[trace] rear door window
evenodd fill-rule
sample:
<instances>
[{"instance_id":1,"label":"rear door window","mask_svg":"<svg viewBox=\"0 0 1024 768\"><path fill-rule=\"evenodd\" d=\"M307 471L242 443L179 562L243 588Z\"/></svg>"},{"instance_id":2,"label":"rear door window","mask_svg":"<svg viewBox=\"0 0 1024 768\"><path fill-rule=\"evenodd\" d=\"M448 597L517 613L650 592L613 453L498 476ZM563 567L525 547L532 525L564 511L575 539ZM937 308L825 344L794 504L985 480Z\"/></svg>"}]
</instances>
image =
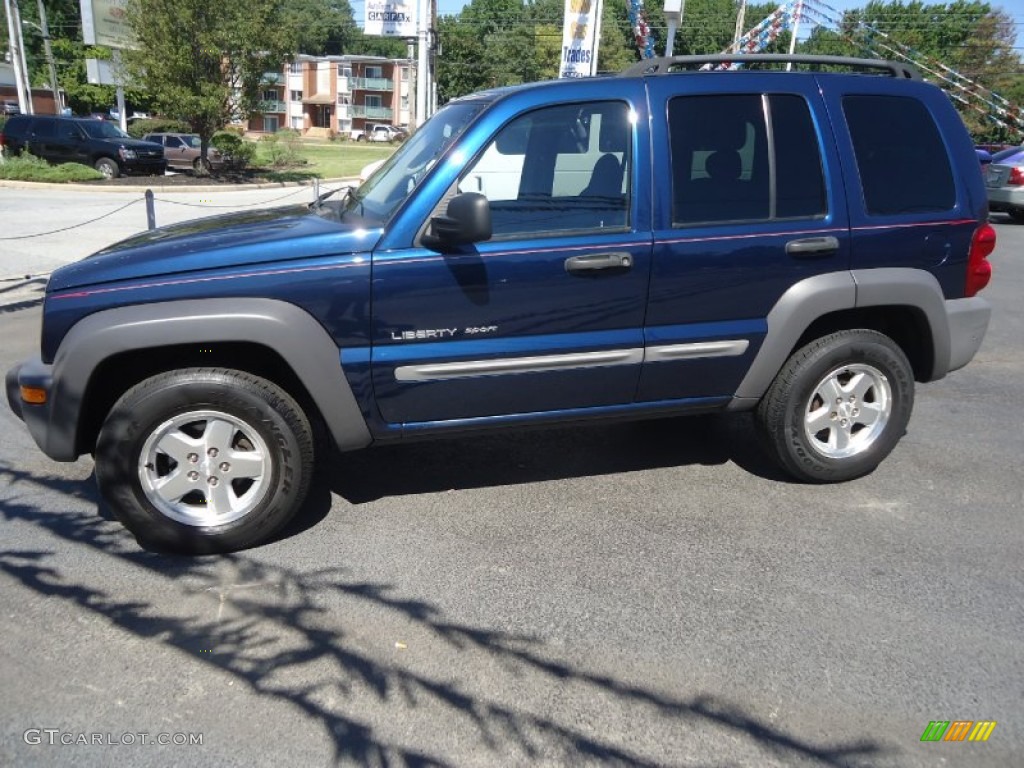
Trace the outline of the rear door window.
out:
<instances>
[{"instance_id":1,"label":"rear door window","mask_svg":"<svg viewBox=\"0 0 1024 768\"><path fill-rule=\"evenodd\" d=\"M919 100L907 97L868 95L849 95L843 98L843 108L852 141L863 192L865 208L869 215L887 215L950 211L956 204L955 186L946 148L931 114Z\"/></svg>"},{"instance_id":2,"label":"rear door window","mask_svg":"<svg viewBox=\"0 0 1024 768\"><path fill-rule=\"evenodd\" d=\"M677 226L715 223L822 217L828 212L820 145L805 98L792 94L739 94L674 97L668 105L673 187L673 224Z\"/></svg>"}]
</instances>

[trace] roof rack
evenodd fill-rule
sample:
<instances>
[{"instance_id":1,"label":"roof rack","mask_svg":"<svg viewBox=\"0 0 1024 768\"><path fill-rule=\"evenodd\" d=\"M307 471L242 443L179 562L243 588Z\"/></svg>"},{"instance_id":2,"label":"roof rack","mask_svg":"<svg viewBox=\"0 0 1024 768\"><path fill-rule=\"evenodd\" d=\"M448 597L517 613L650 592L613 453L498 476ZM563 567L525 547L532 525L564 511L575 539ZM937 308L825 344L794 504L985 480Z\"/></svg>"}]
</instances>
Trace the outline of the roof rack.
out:
<instances>
[{"instance_id":1,"label":"roof rack","mask_svg":"<svg viewBox=\"0 0 1024 768\"><path fill-rule=\"evenodd\" d=\"M668 74L680 70L695 70L707 64L798 64L811 65L812 70L824 66L846 67L857 70L872 70L886 73L892 77L916 80L923 79L917 69L907 64L888 60L819 55L795 54L771 54L733 53L710 55L692 55L668 57L657 57L643 60L624 70L621 76L639 76Z\"/></svg>"}]
</instances>

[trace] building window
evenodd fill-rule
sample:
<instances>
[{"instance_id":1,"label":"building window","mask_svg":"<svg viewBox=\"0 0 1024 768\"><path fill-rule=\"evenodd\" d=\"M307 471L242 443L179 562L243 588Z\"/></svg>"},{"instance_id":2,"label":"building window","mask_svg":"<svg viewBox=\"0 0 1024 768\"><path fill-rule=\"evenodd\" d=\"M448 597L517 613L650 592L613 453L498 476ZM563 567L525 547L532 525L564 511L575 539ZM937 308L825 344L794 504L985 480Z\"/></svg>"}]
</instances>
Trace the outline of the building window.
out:
<instances>
[{"instance_id":1,"label":"building window","mask_svg":"<svg viewBox=\"0 0 1024 768\"><path fill-rule=\"evenodd\" d=\"M402 81L408 81L409 77L409 67L401 67L400 70L401 74L400 76Z\"/></svg>"},{"instance_id":2,"label":"building window","mask_svg":"<svg viewBox=\"0 0 1024 768\"><path fill-rule=\"evenodd\" d=\"M303 70L303 63L299 61L291 62L289 69L290 73L295 74L302 74Z\"/></svg>"},{"instance_id":3,"label":"building window","mask_svg":"<svg viewBox=\"0 0 1024 768\"><path fill-rule=\"evenodd\" d=\"M302 90L290 90L290 97L291 101L296 102L302 102Z\"/></svg>"},{"instance_id":4,"label":"building window","mask_svg":"<svg viewBox=\"0 0 1024 768\"><path fill-rule=\"evenodd\" d=\"M383 78L383 69L379 66L374 65L372 66L367 66L365 69L365 76L368 78Z\"/></svg>"},{"instance_id":5,"label":"building window","mask_svg":"<svg viewBox=\"0 0 1024 768\"><path fill-rule=\"evenodd\" d=\"M304 128L304 118L301 116L293 116L291 119L291 128L300 131Z\"/></svg>"},{"instance_id":6,"label":"building window","mask_svg":"<svg viewBox=\"0 0 1024 768\"><path fill-rule=\"evenodd\" d=\"M379 108L383 106L381 96L377 95L365 95L364 105L369 108Z\"/></svg>"},{"instance_id":7,"label":"building window","mask_svg":"<svg viewBox=\"0 0 1024 768\"><path fill-rule=\"evenodd\" d=\"M265 116L263 119L263 132L268 133L276 133L279 129L279 119L275 116Z\"/></svg>"},{"instance_id":8,"label":"building window","mask_svg":"<svg viewBox=\"0 0 1024 768\"><path fill-rule=\"evenodd\" d=\"M272 102L276 102L279 98L277 89L268 89L262 91L262 95L261 97L263 101Z\"/></svg>"}]
</instances>

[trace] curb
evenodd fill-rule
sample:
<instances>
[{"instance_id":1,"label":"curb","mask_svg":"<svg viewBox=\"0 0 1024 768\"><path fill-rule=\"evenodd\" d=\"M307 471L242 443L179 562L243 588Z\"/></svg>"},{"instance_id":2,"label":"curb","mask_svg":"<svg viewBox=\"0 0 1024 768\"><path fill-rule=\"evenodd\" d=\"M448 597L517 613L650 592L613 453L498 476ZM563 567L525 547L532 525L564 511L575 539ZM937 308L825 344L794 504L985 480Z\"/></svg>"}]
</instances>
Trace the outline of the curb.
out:
<instances>
[{"instance_id":1,"label":"curb","mask_svg":"<svg viewBox=\"0 0 1024 768\"><path fill-rule=\"evenodd\" d=\"M146 186L100 186L104 182L88 183L50 183L0 179L0 188L46 190L57 190L85 192L116 193L128 193L137 192L143 195L147 188L155 193L234 192L251 190L274 189L293 187L314 187L313 181L265 182L251 184L185 185L167 185L156 183ZM319 179L320 186L341 183L358 183L358 178L347 178Z\"/></svg>"}]
</instances>

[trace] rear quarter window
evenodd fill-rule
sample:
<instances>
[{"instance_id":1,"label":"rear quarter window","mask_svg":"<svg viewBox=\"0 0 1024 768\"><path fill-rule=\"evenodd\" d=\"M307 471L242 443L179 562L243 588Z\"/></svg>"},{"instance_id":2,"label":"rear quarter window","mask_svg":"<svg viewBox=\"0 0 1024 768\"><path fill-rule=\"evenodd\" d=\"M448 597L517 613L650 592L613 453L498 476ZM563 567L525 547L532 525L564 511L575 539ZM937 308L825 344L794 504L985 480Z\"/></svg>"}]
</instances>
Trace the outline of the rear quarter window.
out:
<instances>
[{"instance_id":1,"label":"rear quarter window","mask_svg":"<svg viewBox=\"0 0 1024 768\"><path fill-rule=\"evenodd\" d=\"M919 100L907 97L864 95L850 95L843 98L843 108L853 145L866 210L869 215L890 215L949 211L956 205L956 191L947 151L932 115Z\"/></svg>"}]
</instances>

